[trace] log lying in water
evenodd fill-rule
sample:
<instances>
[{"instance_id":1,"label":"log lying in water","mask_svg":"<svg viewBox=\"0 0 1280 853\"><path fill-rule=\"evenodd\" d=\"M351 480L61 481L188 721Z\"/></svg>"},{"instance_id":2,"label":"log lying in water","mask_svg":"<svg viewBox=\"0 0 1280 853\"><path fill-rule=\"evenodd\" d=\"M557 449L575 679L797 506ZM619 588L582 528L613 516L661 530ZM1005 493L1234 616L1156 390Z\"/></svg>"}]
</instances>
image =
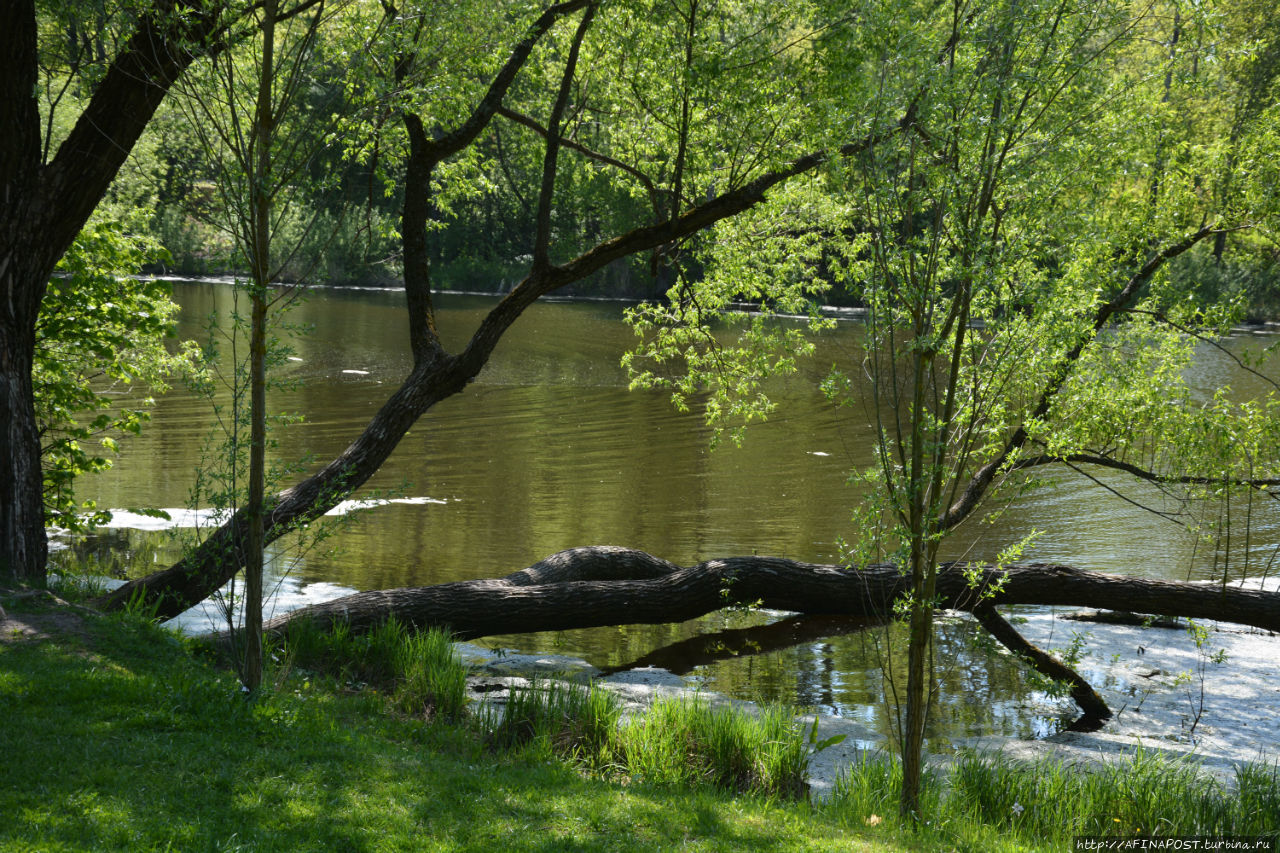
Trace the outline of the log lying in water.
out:
<instances>
[{"instance_id":1,"label":"log lying in water","mask_svg":"<svg viewBox=\"0 0 1280 853\"><path fill-rule=\"evenodd\" d=\"M609 546L568 549L502 578L362 592L284 614L265 624L267 632L279 634L296 621L342 622L358 634L392 617L416 627L445 626L460 640L502 633L521 633L628 624L682 622L731 605L751 604L804 614L833 614L879 622L892 612L892 602L909 588L908 579L895 566L879 565L858 569L758 556L715 559L684 568L641 551ZM1212 585L1124 577L1056 565L1031 563L998 568L977 564L947 564L940 567L937 587L940 607L972 612L994 637L1050 677L1068 682L1085 715L1074 726L1086 731L1097 727L1112 714L1086 681L1062 662L1032 646L994 612L993 604L1023 604L1079 606L1231 622L1280 631L1280 594Z\"/></svg>"},{"instance_id":2,"label":"log lying in water","mask_svg":"<svg viewBox=\"0 0 1280 853\"><path fill-rule=\"evenodd\" d=\"M345 622L357 634L393 617L419 627L446 626L461 640L502 633L520 633L628 624L683 622L733 604L758 604L766 608L812 614L836 614L881 618L892 611L892 601L908 589L908 580L895 566L877 565L855 570L773 557L730 557L682 567L641 551L606 545L565 550L503 578L361 592L288 613L267 623L267 630L278 634L290 622L306 619ZM1240 588L1116 576L1054 564L1014 564L1001 571L991 566L943 565L938 576L939 607L971 611L982 603L1078 606L1231 622L1280 632L1280 594ZM977 576L977 587L971 585L965 574Z\"/></svg>"}]
</instances>

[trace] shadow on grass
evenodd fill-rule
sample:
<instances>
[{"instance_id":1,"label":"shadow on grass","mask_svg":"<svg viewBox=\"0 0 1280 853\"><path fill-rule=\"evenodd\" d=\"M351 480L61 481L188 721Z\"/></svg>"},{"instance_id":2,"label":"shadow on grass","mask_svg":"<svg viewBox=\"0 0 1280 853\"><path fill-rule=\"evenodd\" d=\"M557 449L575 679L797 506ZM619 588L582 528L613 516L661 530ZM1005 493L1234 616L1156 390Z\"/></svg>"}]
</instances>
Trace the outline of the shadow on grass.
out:
<instances>
[{"instance_id":1,"label":"shadow on grass","mask_svg":"<svg viewBox=\"0 0 1280 853\"><path fill-rule=\"evenodd\" d=\"M82 636L0 646L0 815L0 849L256 850L505 850L556 851L685 849L850 849L835 824L802 825L809 811L759 799L590 781L564 766L487 753L475 736L463 729L388 715L381 695L339 696L296 676L277 692L247 701L234 677L193 661L176 638L146 626L103 620Z\"/></svg>"}]
</instances>

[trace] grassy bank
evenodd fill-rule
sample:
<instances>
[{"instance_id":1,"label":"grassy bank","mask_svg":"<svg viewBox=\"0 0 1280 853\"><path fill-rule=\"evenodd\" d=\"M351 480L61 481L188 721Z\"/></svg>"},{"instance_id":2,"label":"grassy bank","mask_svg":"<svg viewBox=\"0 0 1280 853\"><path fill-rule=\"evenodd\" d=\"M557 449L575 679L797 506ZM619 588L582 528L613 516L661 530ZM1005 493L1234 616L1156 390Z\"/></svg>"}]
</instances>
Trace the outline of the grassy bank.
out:
<instances>
[{"instance_id":1,"label":"grassy bank","mask_svg":"<svg viewBox=\"0 0 1280 853\"><path fill-rule=\"evenodd\" d=\"M737 797L705 789L611 783L586 777L564 762L545 761L533 750L494 750L470 728L398 712L384 692L294 670L264 696L247 703L233 677L192 656L183 642L158 629L128 619L90 618L47 639L8 639L0 645L0 850L367 850L583 851L596 850L892 850L850 834L839 820L803 807L756 797ZM21 620L33 605L0 598L10 616Z\"/></svg>"},{"instance_id":2,"label":"grassy bank","mask_svg":"<svg viewBox=\"0 0 1280 853\"><path fill-rule=\"evenodd\" d=\"M565 737L556 720L609 717L606 702L560 714L577 700L551 695L551 713L526 696L523 729L512 714L506 729L453 720L457 680L428 673L415 662L441 651L406 633L397 642L309 638L310 646L282 649L271 689L249 701L232 676L195 654L184 640L134 619L71 614L38 596L20 600L0 594L0 605L10 612L0 650L0 850L608 850L1064 850L1072 833L1124 816L1119 832L1184 830L1170 822L1194 811L1174 803L1163 823L1145 823L1160 797L1142 801L1132 791L1168 792L1175 770L1161 763L1111 777L1062 773L1053 787L1044 768L1008 768L976 761L948 787L934 781L932 822L917 834L894 819L894 765L870 763L856 770L834 803L812 804L754 792L760 765L743 764L743 757L785 740L785 725L767 721L753 734L718 717L673 707L614 729L578 725L579 740ZM1199 797L1224 832L1275 827L1280 805L1274 773L1241 798L1191 777L1176 798ZM720 744L695 755L688 743L697 737ZM1091 801L1070 786L1095 778ZM665 738L679 727L704 734Z\"/></svg>"}]
</instances>

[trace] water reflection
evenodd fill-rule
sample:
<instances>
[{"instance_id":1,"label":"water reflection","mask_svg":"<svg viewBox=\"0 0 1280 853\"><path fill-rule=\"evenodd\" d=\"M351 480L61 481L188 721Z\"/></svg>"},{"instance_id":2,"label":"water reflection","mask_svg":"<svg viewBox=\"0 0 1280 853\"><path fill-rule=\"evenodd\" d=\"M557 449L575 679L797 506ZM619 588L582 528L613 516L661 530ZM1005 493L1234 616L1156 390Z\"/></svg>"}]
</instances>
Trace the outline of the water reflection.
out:
<instances>
[{"instance_id":1,"label":"water reflection","mask_svg":"<svg viewBox=\"0 0 1280 853\"><path fill-rule=\"evenodd\" d=\"M871 429L854 410L836 411L816 389L816 380L832 363L849 363L860 327L847 321L825 336L798 378L774 388L780 414L749 433L744 448L712 451L700 413L678 414L661 392L630 391L618 360L634 340L615 303L549 303L532 306L500 344L491 362L466 391L436 406L407 436L366 492L418 501L385 505L338 520L332 539L298 557L295 541L276 543L272 558L301 582L327 582L364 590L505 575L566 547L607 543L643 549L681 564L734 554L775 554L815 562L838 561L841 537L852 538L848 509L860 496L848 482L849 471L870 463ZM884 699L893 692L879 666L886 647L881 629L805 635L787 648L758 655L727 653L698 661L694 635L716 631L809 631L775 616L716 615L681 625L610 628L502 638L494 642L525 651L572 651L605 668L625 665L681 644L708 687L746 698L782 698L865 719L887 733ZM410 368L402 294L335 290L314 292L289 319L313 330L293 339L294 359L281 372L295 387L271 393L270 408L304 413L307 422L276 432L275 461L333 458L353 439ZM1054 473L995 521L969 524L948 545L947 557L989 558L1033 530L1042 532L1028 557L1111 571L1182 579L1193 562L1193 543L1176 527L1065 471ZM162 398L143 437L127 442L114 470L85 484L85 495L104 507L208 505L192 493L194 470L209 459L214 421L209 403L179 389ZM938 658L950 664L939 676L940 696L934 734L1046 732L1059 723L1017 700L1026 687L1019 669L1004 656L972 649L972 625L957 621L941 630ZM232 310L232 290L222 284L189 284L175 288L184 310L183 335L202 338L205 318ZM488 297L442 295L438 303L440 331L447 346L458 348L494 302ZM1234 542L1233 562L1266 560L1280 537L1280 513L1259 510L1251 543ZM1229 359L1209 352L1194 368L1193 381L1205 389L1240 379ZM156 565L177 557L182 547L153 532L128 537ZM719 635L725 651L761 640L748 633Z\"/></svg>"}]
</instances>

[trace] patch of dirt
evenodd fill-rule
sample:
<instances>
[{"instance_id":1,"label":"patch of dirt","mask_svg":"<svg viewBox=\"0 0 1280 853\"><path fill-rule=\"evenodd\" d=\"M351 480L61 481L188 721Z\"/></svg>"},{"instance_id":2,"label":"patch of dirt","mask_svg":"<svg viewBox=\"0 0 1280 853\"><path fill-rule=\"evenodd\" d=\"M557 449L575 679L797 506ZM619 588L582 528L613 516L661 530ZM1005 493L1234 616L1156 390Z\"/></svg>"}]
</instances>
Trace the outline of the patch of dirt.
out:
<instances>
[{"instance_id":1,"label":"patch of dirt","mask_svg":"<svg viewBox=\"0 0 1280 853\"><path fill-rule=\"evenodd\" d=\"M26 589L17 590L0 588L0 638L0 645L48 639L52 637L71 635L79 639L87 638L86 615L93 611L65 601L49 591Z\"/></svg>"}]
</instances>

